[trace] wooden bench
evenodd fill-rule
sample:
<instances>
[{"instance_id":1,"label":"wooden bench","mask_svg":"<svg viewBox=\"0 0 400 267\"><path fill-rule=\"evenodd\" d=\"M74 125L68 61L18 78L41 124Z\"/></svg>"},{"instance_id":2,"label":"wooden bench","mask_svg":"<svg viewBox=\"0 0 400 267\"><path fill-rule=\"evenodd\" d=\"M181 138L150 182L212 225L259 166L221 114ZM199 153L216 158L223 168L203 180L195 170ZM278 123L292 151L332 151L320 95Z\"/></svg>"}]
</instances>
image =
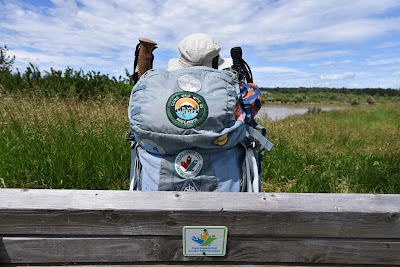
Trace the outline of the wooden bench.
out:
<instances>
[{"instance_id":1,"label":"wooden bench","mask_svg":"<svg viewBox=\"0 0 400 267\"><path fill-rule=\"evenodd\" d=\"M225 265L274 264L299 265L400 265L400 195L344 194L237 193L153 192L106 191L0 189L0 264L14 265L119 264L208 264ZM226 226L228 230L227 251L224 257L184 257L182 251L182 227L191 226Z\"/></svg>"}]
</instances>

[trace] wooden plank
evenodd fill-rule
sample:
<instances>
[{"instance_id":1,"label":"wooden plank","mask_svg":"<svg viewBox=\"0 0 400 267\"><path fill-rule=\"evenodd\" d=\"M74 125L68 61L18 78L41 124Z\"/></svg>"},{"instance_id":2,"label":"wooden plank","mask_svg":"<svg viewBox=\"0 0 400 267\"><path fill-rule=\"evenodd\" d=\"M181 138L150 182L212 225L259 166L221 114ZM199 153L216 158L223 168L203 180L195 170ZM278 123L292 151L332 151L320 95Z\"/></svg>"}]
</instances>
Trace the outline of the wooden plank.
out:
<instances>
[{"instance_id":1,"label":"wooden plank","mask_svg":"<svg viewBox=\"0 0 400 267\"><path fill-rule=\"evenodd\" d=\"M0 236L19 235L128 235L136 236L157 235L169 236L181 234L183 226L196 225L223 225L228 227L231 236L248 236L299 237L329 237L352 238L399 238L400 234L399 224L396 220L393 224L387 220L387 214L341 213L296 213L284 212L264 213L260 212L246 213L225 212L219 213L194 211L190 212L155 212L87 211L19 211L14 210L0 213Z\"/></svg>"},{"instance_id":2,"label":"wooden plank","mask_svg":"<svg viewBox=\"0 0 400 267\"><path fill-rule=\"evenodd\" d=\"M373 213L381 211L394 212L399 212L400 200L400 195L346 194L303 194L281 193L256 193L192 192L143 192L100 190L76 190L12 189L0 189L0 209L42 209L49 210L68 209L91 210L130 210L145 211L158 210L172 211L177 210L222 211L242 211L246 212L259 211L335 212L364 212Z\"/></svg>"},{"instance_id":3,"label":"wooden plank","mask_svg":"<svg viewBox=\"0 0 400 267\"><path fill-rule=\"evenodd\" d=\"M201 263L201 265L197 262L183 262L185 263L180 262L179 264L174 263L170 264L160 264L156 263L150 264L144 264L143 262L139 264L106 264L102 263L98 264L86 264L88 263L68 265L61 263L62 264L43 265L39 265L35 264L34 266L39 267L52 267L56 266L71 267L159 267L182 266L191 266L212 267L221 267L232 266L232 263L226 264L222 262L211 264L207 264ZM255 267L290 267L288 266L294 267L298 267L302 266L303 267L307 266L320 267L326 267L326 264L300 264L302 265L292 264L244 264L238 263L240 264L234 264L235 266L250 267L248 266ZM2 264L1 267L21 267L27 265L15 264L9 263L11 264ZM347 266L345 267L354 266L358 267L361 265L351 265L347 264L345 265L334 265L337 266Z\"/></svg>"},{"instance_id":4,"label":"wooden plank","mask_svg":"<svg viewBox=\"0 0 400 267\"><path fill-rule=\"evenodd\" d=\"M125 264L121 265L117 264L94 264L87 265L89 264L85 264L79 265L81 264L67 265L63 264L53 265L33 265L39 267L52 267L56 266L71 267L159 267L182 266L198 266L198 263L194 262L195 263L173 264ZM295 265L291 264L287 265L278 264L280 265L272 264L251 264L250 267L290 267L288 266L294 267L298 267L302 266L303 267L307 266L320 267L325 267L328 265ZM201 264L202 267L223 267L230 266L233 264L224 264L220 263L218 264ZM6 264L1 267L21 267L27 265L11 264ZM248 264L234 264L237 266L248 267ZM360 266L358 265L344 265L347 266ZM334 265L337 266L339 265Z\"/></svg>"},{"instance_id":5,"label":"wooden plank","mask_svg":"<svg viewBox=\"0 0 400 267\"><path fill-rule=\"evenodd\" d=\"M29 265L27 266L46 267L53 267L57 266L70 267L160 267L183 266L191 266L212 267L224 267L228 266L255 267L311 267L309 266L316 267L326 267L330 265L318 264L300 264L302 265L294 264L248 264L242 263L236 264L232 263L226 264L221 263L217 264L206 264L202 263L201 265L196 262L190 262L181 264L183 263L175 264L177 263L169 264L159 264L155 263L151 264L95 264L79 264L67 265L63 264L41 265ZM28 265L12 264L5 264L1 267L22 267ZM349 267L353 266L356 267L360 267L360 265L351 265L345 264L347 265L333 265L337 267L342 266ZM392 266L390 265L384 265L387 266Z\"/></svg>"},{"instance_id":6,"label":"wooden plank","mask_svg":"<svg viewBox=\"0 0 400 267\"><path fill-rule=\"evenodd\" d=\"M124 235L140 236L153 235L169 236L180 235L184 225L224 225L228 227L230 236L301 237L379 238L400 238L400 199L399 195L331 194L279 194L221 193L155 192L103 191L58 190L34 190L0 189L0 236L17 235Z\"/></svg>"},{"instance_id":7,"label":"wooden plank","mask_svg":"<svg viewBox=\"0 0 400 267\"><path fill-rule=\"evenodd\" d=\"M168 263L215 263L232 264L247 263L260 264L264 263L330 264L359 264L400 265L400 242L389 240L357 240L335 239L287 239L277 238L273 239L263 238L231 238L228 243L226 257L183 257L182 252L182 240L178 238L162 238L158 237L138 238L28 238L8 237L3 239L3 244L5 248L0 256L0 263L33 264L109 263L155 263L159 262Z\"/></svg>"}]
</instances>

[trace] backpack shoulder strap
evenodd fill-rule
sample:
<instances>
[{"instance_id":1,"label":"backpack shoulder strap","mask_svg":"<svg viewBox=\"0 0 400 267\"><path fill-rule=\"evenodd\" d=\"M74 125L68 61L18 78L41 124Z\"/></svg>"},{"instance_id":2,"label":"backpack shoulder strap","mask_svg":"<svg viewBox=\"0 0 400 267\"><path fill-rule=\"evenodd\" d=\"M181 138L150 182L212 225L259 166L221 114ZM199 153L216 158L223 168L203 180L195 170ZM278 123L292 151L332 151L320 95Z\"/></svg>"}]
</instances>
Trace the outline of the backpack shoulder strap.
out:
<instances>
[{"instance_id":1,"label":"backpack shoulder strap","mask_svg":"<svg viewBox=\"0 0 400 267\"><path fill-rule=\"evenodd\" d=\"M257 124L253 119L251 125L245 124L246 129L248 136L251 140L250 144L244 145L246 152L245 156L244 169L242 183L242 191L253 192L261 192L261 181L260 179L262 163L264 155L265 149L269 151L273 148L273 144L267 139L267 133L266 129L262 126ZM260 129L261 133L257 131ZM259 146L255 144L258 142Z\"/></svg>"},{"instance_id":2,"label":"backpack shoulder strap","mask_svg":"<svg viewBox=\"0 0 400 267\"><path fill-rule=\"evenodd\" d=\"M131 150L131 160L130 179L130 185L129 190L132 191L136 191L141 190L141 178L140 180L141 166L142 168L137 151L138 145L136 142L132 145Z\"/></svg>"}]
</instances>

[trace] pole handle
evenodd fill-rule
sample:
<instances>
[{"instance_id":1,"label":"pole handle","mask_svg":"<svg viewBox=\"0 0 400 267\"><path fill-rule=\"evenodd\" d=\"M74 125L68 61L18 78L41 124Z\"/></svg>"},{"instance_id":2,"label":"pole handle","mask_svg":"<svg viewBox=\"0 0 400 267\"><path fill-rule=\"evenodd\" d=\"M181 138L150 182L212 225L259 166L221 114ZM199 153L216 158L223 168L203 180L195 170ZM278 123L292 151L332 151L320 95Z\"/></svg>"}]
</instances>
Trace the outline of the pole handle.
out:
<instances>
[{"instance_id":1,"label":"pole handle","mask_svg":"<svg viewBox=\"0 0 400 267\"><path fill-rule=\"evenodd\" d=\"M140 46L138 57L138 78L140 79L141 76L148 70L152 68L152 65L154 57L152 53L157 47L157 43L152 40L144 38L139 38Z\"/></svg>"}]
</instances>

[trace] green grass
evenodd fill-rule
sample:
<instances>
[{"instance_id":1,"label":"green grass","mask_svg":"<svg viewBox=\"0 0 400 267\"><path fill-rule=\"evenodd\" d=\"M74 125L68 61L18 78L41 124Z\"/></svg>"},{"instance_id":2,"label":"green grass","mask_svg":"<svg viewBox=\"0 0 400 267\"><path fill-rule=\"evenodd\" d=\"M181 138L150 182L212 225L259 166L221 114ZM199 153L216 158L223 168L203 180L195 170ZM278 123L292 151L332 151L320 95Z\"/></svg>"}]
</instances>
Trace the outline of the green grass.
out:
<instances>
[{"instance_id":1,"label":"green grass","mask_svg":"<svg viewBox=\"0 0 400 267\"><path fill-rule=\"evenodd\" d=\"M91 189L127 189L129 181L130 149L124 138L125 134L129 129L125 106L110 102L80 102L74 100L18 98L0 98L0 178L6 187L31 188L68 188Z\"/></svg>"},{"instance_id":2,"label":"green grass","mask_svg":"<svg viewBox=\"0 0 400 267\"><path fill-rule=\"evenodd\" d=\"M108 100L94 101L79 101L75 99L56 98L37 98L24 95L0 95L0 187L21 188L117 189L129 189L130 148L124 138L129 129L127 114L127 104ZM275 145L274 149L265 155L262 175L264 191L281 192L319 192L400 193L400 103L365 105L347 109L294 116L278 121L259 120L268 130L269 138Z\"/></svg>"},{"instance_id":3,"label":"green grass","mask_svg":"<svg viewBox=\"0 0 400 267\"><path fill-rule=\"evenodd\" d=\"M345 110L341 110L296 116L292 116L280 121L273 122L265 120L260 121L269 131L271 141L276 145L272 151L266 154L262 176L265 191L294 192L316 192L400 193L400 104L387 104L385 105L361 106Z\"/></svg>"}]
</instances>

